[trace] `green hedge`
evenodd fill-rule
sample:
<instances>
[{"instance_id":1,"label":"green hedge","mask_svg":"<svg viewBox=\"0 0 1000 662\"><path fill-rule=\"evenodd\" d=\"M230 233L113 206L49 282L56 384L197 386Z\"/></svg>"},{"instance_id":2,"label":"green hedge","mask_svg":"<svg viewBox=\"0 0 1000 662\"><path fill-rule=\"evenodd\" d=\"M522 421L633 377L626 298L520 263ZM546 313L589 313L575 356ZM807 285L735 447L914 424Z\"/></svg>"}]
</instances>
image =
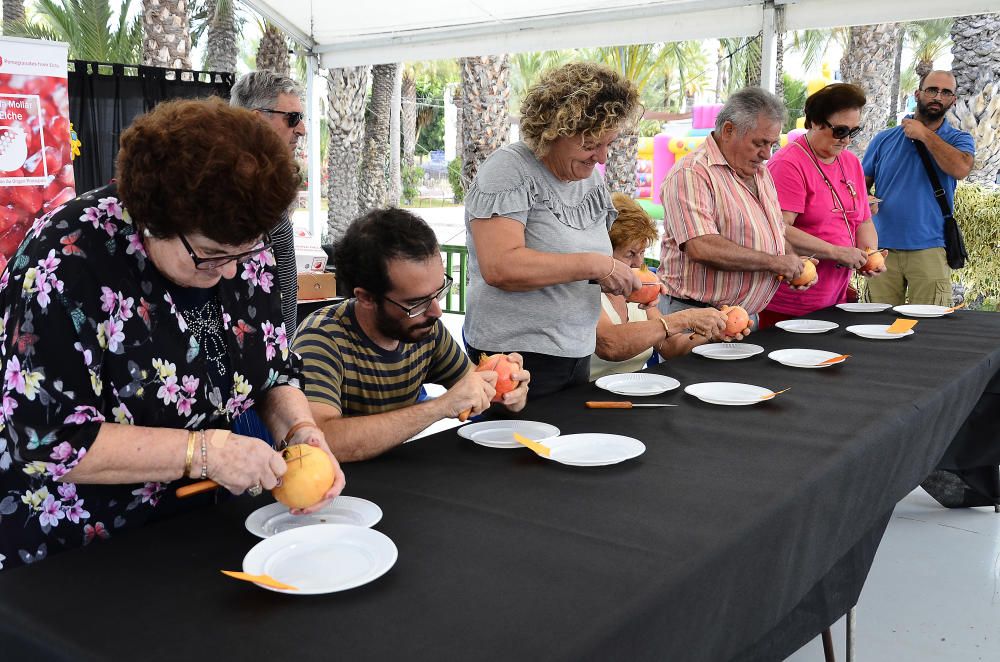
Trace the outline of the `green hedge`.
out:
<instances>
[{"instance_id":1,"label":"green hedge","mask_svg":"<svg viewBox=\"0 0 1000 662\"><path fill-rule=\"evenodd\" d=\"M996 310L1000 299L1000 188L988 188L980 185L963 182L958 186L955 197L954 215L963 233L969 257L964 268L953 273L953 280L966 286L966 300L971 306Z\"/></svg>"}]
</instances>

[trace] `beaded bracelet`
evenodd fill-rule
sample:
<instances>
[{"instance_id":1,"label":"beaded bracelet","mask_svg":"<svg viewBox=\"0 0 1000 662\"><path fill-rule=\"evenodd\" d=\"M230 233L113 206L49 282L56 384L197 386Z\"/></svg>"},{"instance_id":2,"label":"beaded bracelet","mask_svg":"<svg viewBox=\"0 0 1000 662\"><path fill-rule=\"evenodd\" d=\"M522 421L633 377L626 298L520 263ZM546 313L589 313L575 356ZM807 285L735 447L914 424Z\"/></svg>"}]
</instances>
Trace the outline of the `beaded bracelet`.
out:
<instances>
[{"instance_id":1,"label":"beaded bracelet","mask_svg":"<svg viewBox=\"0 0 1000 662\"><path fill-rule=\"evenodd\" d=\"M208 477L207 452L207 443L204 431L200 431L201 441L201 456L202 464L200 478L205 481Z\"/></svg>"},{"instance_id":2,"label":"beaded bracelet","mask_svg":"<svg viewBox=\"0 0 1000 662\"><path fill-rule=\"evenodd\" d=\"M190 477L195 446L196 434L194 431L189 431L188 436L186 453L185 464L183 475L185 477Z\"/></svg>"}]
</instances>

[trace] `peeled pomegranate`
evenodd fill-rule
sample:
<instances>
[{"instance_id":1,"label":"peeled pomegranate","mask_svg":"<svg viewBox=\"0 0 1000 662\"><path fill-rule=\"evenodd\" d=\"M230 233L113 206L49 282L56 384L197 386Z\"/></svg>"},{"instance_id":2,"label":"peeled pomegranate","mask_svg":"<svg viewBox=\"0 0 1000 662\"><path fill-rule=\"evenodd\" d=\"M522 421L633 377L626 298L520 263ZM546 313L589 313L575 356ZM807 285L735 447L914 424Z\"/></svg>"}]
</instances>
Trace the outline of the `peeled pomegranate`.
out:
<instances>
[{"instance_id":1,"label":"peeled pomegranate","mask_svg":"<svg viewBox=\"0 0 1000 662\"><path fill-rule=\"evenodd\" d=\"M727 313L727 320L725 332L727 336L735 336L749 328L750 324L749 314L740 306L729 306L723 305L720 310Z\"/></svg>"},{"instance_id":2,"label":"peeled pomegranate","mask_svg":"<svg viewBox=\"0 0 1000 662\"><path fill-rule=\"evenodd\" d=\"M633 272L637 275L644 284L638 289L632 291L630 295L626 298L626 302L632 302L644 305L648 305L654 302L660 294L660 283L655 273L649 270L644 263L640 268L633 268Z\"/></svg>"},{"instance_id":3,"label":"peeled pomegranate","mask_svg":"<svg viewBox=\"0 0 1000 662\"><path fill-rule=\"evenodd\" d=\"M816 278L817 272L815 264L808 258L803 258L803 270L798 277L791 281L791 285L798 286L808 285L810 283Z\"/></svg>"},{"instance_id":4,"label":"peeled pomegranate","mask_svg":"<svg viewBox=\"0 0 1000 662\"><path fill-rule=\"evenodd\" d=\"M512 374L517 367L516 363L512 362L505 354L482 355L480 361L475 371L483 371L487 370L496 372L498 377L495 389L495 395L490 402L500 402L505 394L517 388L518 382L512 378Z\"/></svg>"},{"instance_id":5,"label":"peeled pomegranate","mask_svg":"<svg viewBox=\"0 0 1000 662\"><path fill-rule=\"evenodd\" d=\"M305 444L295 444L282 450L282 456L287 465L287 470L281 480L281 484L272 490L273 496L280 502L291 508L305 508L319 502L334 484L335 478L335 469L328 455L319 448Z\"/></svg>"},{"instance_id":6,"label":"peeled pomegranate","mask_svg":"<svg viewBox=\"0 0 1000 662\"><path fill-rule=\"evenodd\" d=\"M870 272L880 268L885 265L885 258L882 252L870 247L865 250L868 255L867 261L860 271L866 272Z\"/></svg>"}]
</instances>

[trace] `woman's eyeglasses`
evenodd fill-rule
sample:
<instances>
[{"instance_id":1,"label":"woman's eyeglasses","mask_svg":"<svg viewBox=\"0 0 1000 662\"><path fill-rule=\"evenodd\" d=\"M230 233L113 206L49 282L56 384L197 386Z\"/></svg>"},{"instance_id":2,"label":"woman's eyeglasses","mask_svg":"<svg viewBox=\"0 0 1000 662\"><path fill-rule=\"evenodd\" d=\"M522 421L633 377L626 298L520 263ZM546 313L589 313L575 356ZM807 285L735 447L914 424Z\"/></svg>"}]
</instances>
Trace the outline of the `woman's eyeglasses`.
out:
<instances>
[{"instance_id":1,"label":"woman's eyeglasses","mask_svg":"<svg viewBox=\"0 0 1000 662\"><path fill-rule=\"evenodd\" d=\"M263 112L271 114L279 114L285 116L288 128L293 128L299 125L299 123L303 121L305 115L304 112L298 111L284 111L262 108L255 108L259 112Z\"/></svg>"},{"instance_id":2,"label":"woman's eyeglasses","mask_svg":"<svg viewBox=\"0 0 1000 662\"><path fill-rule=\"evenodd\" d=\"M453 283L453 279L450 275L445 275L444 283L439 290L429 297L409 307L403 305L386 296L382 297L387 301L397 306L402 309L408 318L415 318L424 314L431 306L435 300L440 301L446 297Z\"/></svg>"},{"instance_id":3,"label":"woman's eyeglasses","mask_svg":"<svg viewBox=\"0 0 1000 662\"><path fill-rule=\"evenodd\" d=\"M222 268L231 262L235 261L241 264L246 262L255 256L271 247L271 239L269 235L265 235L264 239L260 245L249 251L242 252L237 254L215 256L206 258L197 255L183 234L179 234L179 238L192 260L197 270L208 271Z\"/></svg>"},{"instance_id":4,"label":"woman's eyeglasses","mask_svg":"<svg viewBox=\"0 0 1000 662\"><path fill-rule=\"evenodd\" d=\"M847 138L853 139L862 131L862 127L858 126L853 128L845 125L833 125L828 122L824 122L825 125L831 129L831 133L834 138L840 140Z\"/></svg>"}]
</instances>

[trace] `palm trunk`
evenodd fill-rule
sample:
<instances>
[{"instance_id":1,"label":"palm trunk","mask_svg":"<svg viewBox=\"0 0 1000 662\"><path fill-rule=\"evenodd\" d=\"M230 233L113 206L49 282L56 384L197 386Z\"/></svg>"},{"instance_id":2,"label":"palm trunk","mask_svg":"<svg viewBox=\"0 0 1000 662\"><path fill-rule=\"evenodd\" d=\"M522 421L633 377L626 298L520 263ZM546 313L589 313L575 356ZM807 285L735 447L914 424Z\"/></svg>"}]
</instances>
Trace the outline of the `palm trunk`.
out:
<instances>
[{"instance_id":1,"label":"palm trunk","mask_svg":"<svg viewBox=\"0 0 1000 662\"><path fill-rule=\"evenodd\" d=\"M403 73L401 88L401 133L403 165L407 168L413 168L415 161L415 153L417 130L416 83L413 70L407 67Z\"/></svg>"},{"instance_id":2,"label":"palm trunk","mask_svg":"<svg viewBox=\"0 0 1000 662\"><path fill-rule=\"evenodd\" d=\"M895 57L893 70L892 93L890 101L890 118L896 118L899 114L901 98L902 97L900 87L902 57L905 41L905 34L901 29L896 45Z\"/></svg>"},{"instance_id":3,"label":"palm trunk","mask_svg":"<svg viewBox=\"0 0 1000 662\"><path fill-rule=\"evenodd\" d=\"M495 151L507 143L510 130L509 105L510 83L509 56L503 55L466 58L460 59L462 86L461 126L463 169L463 187L467 190L477 173L479 165Z\"/></svg>"},{"instance_id":4,"label":"palm trunk","mask_svg":"<svg viewBox=\"0 0 1000 662\"><path fill-rule=\"evenodd\" d=\"M953 60L952 71L956 78L958 98L968 98L987 84L995 80L1000 80L1000 14L981 14L977 15L955 17L951 31Z\"/></svg>"},{"instance_id":5,"label":"palm trunk","mask_svg":"<svg viewBox=\"0 0 1000 662\"><path fill-rule=\"evenodd\" d=\"M24 0L3 0L3 34L10 34L12 26L15 22L23 21L25 16Z\"/></svg>"},{"instance_id":6,"label":"palm trunk","mask_svg":"<svg viewBox=\"0 0 1000 662\"><path fill-rule=\"evenodd\" d=\"M389 175L387 203L392 206L398 206L400 201L402 185L400 167L400 116L402 73L402 66L397 66L394 76L390 112L389 151Z\"/></svg>"},{"instance_id":7,"label":"palm trunk","mask_svg":"<svg viewBox=\"0 0 1000 662\"><path fill-rule=\"evenodd\" d=\"M208 71L226 72L235 73L239 50L237 43L233 1L220 2L216 0L208 0L207 4L210 20L207 35L206 53L203 68Z\"/></svg>"},{"instance_id":8,"label":"palm trunk","mask_svg":"<svg viewBox=\"0 0 1000 662\"><path fill-rule=\"evenodd\" d=\"M900 36L900 24L889 23L863 26L851 26L849 34L849 44L841 61L841 70L844 81L860 86L866 94L867 102L862 114L862 132L853 140L851 149L860 157L875 134L886 127L889 119L892 73L896 46Z\"/></svg>"},{"instance_id":9,"label":"palm trunk","mask_svg":"<svg viewBox=\"0 0 1000 662\"><path fill-rule=\"evenodd\" d=\"M290 63L288 43L283 31L276 26L268 22L265 26L265 30L261 38L256 57L256 69L263 71L269 71L282 76L288 76L290 71Z\"/></svg>"},{"instance_id":10,"label":"palm trunk","mask_svg":"<svg viewBox=\"0 0 1000 662\"><path fill-rule=\"evenodd\" d=\"M364 129L365 100L369 76L368 67L353 67L330 70L328 74L328 116L329 138L327 164L328 174L327 198L328 202L328 239L332 242L342 237L348 225L358 214L358 180Z\"/></svg>"},{"instance_id":11,"label":"palm trunk","mask_svg":"<svg viewBox=\"0 0 1000 662\"><path fill-rule=\"evenodd\" d=\"M143 51L143 65L188 70L192 68L190 59L191 41L186 0L143 0L143 24L145 36Z\"/></svg>"},{"instance_id":12,"label":"palm trunk","mask_svg":"<svg viewBox=\"0 0 1000 662\"><path fill-rule=\"evenodd\" d=\"M623 193L631 197L635 194L636 184L636 166L638 142L639 135L633 131L627 132L623 131L609 149L605 170L605 180L609 190Z\"/></svg>"},{"instance_id":13,"label":"palm trunk","mask_svg":"<svg viewBox=\"0 0 1000 662\"><path fill-rule=\"evenodd\" d=\"M368 111L365 117L365 128L358 201L359 210L364 213L371 209L383 206L386 202L387 185L389 162L389 140L391 103L396 71L398 64L384 64L372 66L372 91Z\"/></svg>"}]
</instances>

